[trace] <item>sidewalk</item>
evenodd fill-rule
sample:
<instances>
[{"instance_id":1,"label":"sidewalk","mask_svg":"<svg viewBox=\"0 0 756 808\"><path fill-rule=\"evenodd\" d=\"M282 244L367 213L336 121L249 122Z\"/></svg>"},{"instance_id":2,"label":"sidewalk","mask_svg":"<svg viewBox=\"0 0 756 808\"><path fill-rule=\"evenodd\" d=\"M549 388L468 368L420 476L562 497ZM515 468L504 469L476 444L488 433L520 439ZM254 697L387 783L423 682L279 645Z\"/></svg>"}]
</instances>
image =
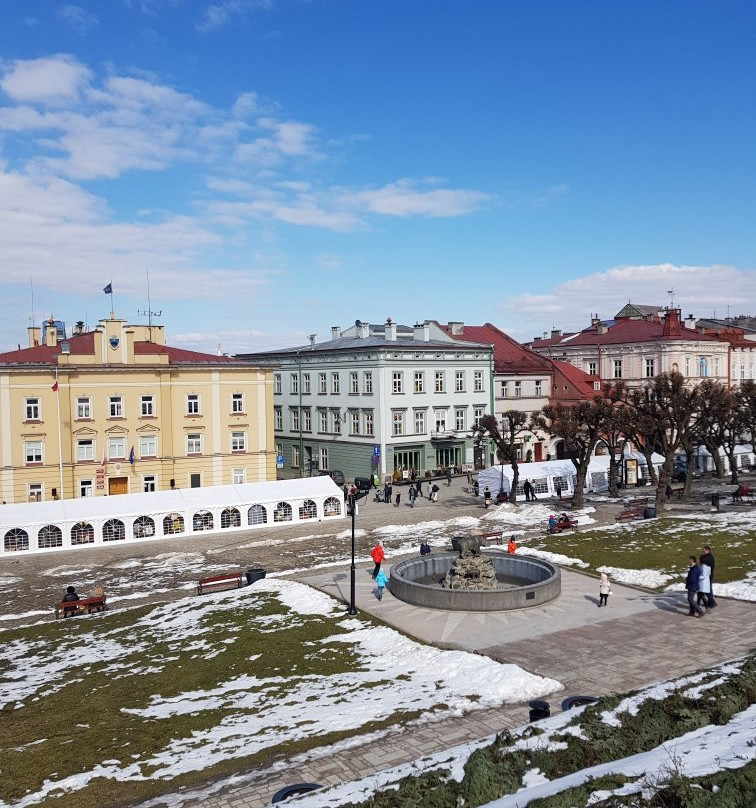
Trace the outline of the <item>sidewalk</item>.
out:
<instances>
[{"instance_id":1,"label":"sidewalk","mask_svg":"<svg viewBox=\"0 0 756 808\"><path fill-rule=\"evenodd\" d=\"M756 607L750 603L719 598L719 606L702 620L688 619L684 594L656 594L613 583L608 609L597 609L597 579L570 570L562 569L562 595L553 602L531 610L503 613L455 613L408 606L385 592L382 602L375 600L370 570L364 565L356 571L356 603L358 610L376 617L400 631L437 646L457 648L482 653L501 662L517 664L530 672L560 680L566 689L552 699L552 710L558 710L562 698L571 695L598 695L635 689L656 681L677 677L740 655L756 647ZM422 756L524 724L529 719L527 704L512 704L416 727L408 727L369 743L297 765L282 766L280 771L247 775L220 793L183 804L212 808L256 808L269 804L271 796L281 787L297 782L315 782L327 785L354 780ZM348 567L298 579L349 602L349 574Z\"/></svg>"}]
</instances>

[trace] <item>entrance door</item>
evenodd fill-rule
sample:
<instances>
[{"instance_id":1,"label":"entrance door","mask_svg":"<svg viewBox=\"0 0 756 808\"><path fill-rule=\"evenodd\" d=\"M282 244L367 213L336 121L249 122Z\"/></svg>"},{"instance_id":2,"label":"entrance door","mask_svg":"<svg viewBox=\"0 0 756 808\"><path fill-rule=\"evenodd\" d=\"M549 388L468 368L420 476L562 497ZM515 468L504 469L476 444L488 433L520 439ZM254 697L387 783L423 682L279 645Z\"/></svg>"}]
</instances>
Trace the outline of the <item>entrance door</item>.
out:
<instances>
[{"instance_id":1,"label":"entrance door","mask_svg":"<svg viewBox=\"0 0 756 808\"><path fill-rule=\"evenodd\" d=\"M190 474L190 488L197 488L201 487L201 475L198 473Z\"/></svg>"},{"instance_id":2,"label":"entrance door","mask_svg":"<svg viewBox=\"0 0 756 808\"><path fill-rule=\"evenodd\" d=\"M541 461L543 459L542 454L542 445L539 441L534 444L534 461L537 462Z\"/></svg>"},{"instance_id":3,"label":"entrance door","mask_svg":"<svg viewBox=\"0 0 756 808\"><path fill-rule=\"evenodd\" d=\"M394 450L394 469L400 471L409 471L413 469L417 472L420 472L420 450Z\"/></svg>"},{"instance_id":4,"label":"entrance door","mask_svg":"<svg viewBox=\"0 0 756 808\"><path fill-rule=\"evenodd\" d=\"M110 495L119 495L128 493L128 477L115 477L113 478L109 478L108 483L108 491Z\"/></svg>"}]
</instances>

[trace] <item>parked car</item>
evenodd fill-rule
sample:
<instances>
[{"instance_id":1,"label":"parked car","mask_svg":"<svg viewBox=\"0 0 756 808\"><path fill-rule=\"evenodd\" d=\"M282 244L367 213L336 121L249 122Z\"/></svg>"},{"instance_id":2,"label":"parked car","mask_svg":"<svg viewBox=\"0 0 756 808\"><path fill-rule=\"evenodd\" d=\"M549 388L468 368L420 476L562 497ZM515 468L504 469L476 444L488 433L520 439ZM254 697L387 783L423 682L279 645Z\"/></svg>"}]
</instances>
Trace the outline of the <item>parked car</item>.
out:
<instances>
[{"instance_id":1,"label":"parked car","mask_svg":"<svg viewBox=\"0 0 756 808\"><path fill-rule=\"evenodd\" d=\"M368 477L355 477L354 482L358 492L363 494L369 492L371 485L371 479Z\"/></svg>"},{"instance_id":2,"label":"parked car","mask_svg":"<svg viewBox=\"0 0 756 808\"><path fill-rule=\"evenodd\" d=\"M338 486L343 487L345 483L345 478L343 473L339 470L322 470L319 472L319 476L330 476L333 480Z\"/></svg>"}]
</instances>

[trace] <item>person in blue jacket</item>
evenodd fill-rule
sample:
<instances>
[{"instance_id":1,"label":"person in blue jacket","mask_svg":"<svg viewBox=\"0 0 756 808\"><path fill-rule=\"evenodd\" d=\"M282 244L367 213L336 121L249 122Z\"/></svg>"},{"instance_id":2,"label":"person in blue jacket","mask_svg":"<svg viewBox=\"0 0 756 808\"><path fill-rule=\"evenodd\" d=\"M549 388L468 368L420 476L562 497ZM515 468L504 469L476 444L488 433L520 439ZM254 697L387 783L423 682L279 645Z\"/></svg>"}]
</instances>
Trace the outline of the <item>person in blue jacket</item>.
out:
<instances>
[{"instance_id":1,"label":"person in blue jacket","mask_svg":"<svg viewBox=\"0 0 756 808\"><path fill-rule=\"evenodd\" d=\"M695 556L689 556L689 568L687 573L686 582L687 597L689 606L689 616L694 616L699 618L703 616L703 612L696 602L701 578L701 571Z\"/></svg>"},{"instance_id":2,"label":"person in blue jacket","mask_svg":"<svg viewBox=\"0 0 756 808\"><path fill-rule=\"evenodd\" d=\"M384 588L388 582L388 578L381 569L376 576L375 580L377 585L375 595L376 593L376 598L380 601L382 600L383 592Z\"/></svg>"}]
</instances>

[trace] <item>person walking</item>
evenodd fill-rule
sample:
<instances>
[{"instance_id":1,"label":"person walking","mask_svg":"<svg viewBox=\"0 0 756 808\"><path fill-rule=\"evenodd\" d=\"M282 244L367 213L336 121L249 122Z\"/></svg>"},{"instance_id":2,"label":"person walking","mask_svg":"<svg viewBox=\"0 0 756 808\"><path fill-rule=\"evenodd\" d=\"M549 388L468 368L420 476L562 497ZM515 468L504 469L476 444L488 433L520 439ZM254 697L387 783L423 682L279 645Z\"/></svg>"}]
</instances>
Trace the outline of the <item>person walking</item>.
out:
<instances>
[{"instance_id":1,"label":"person walking","mask_svg":"<svg viewBox=\"0 0 756 808\"><path fill-rule=\"evenodd\" d=\"M507 546L507 554L515 554L517 547L514 536L513 534L509 539Z\"/></svg>"},{"instance_id":2,"label":"person walking","mask_svg":"<svg viewBox=\"0 0 756 808\"><path fill-rule=\"evenodd\" d=\"M561 502L562 487L561 483L558 479L555 484L555 488L556 494L558 498L558 501Z\"/></svg>"},{"instance_id":3,"label":"person walking","mask_svg":"<svg viewBox=\"0 0 756 808\"><path fill-rule=\"evenodd\" d=\"M711 568L707 565L701 562L699 568L701 572L700 576L699 589L697 595L697 605L707 608L711 594Z\"/></svg>"},{"instance_id":4,"label":"person walking","mask_svg":"<svg viewBox=\"0 0 756 808\"><path fill-rule=\"evenodd\" d=\"M378 601L382 601L383 592L384 588L388 582L388 578L382 570L378 572L375 578L376 584L376 589L375 594Z\"/></svg>"},{"instance_id":5,"label":"person walking","mask_svg":"<svg viewBox=\"0 0 756 808\"><path fill-rule=\"evenodd\" d=\"M431 548L426 539L422 539L420 546L420 552L421 556L427 555L431 553Z\"/></svg>"},{"instance_id":6,"label":"person walking","mask_svg":"<svg viewBox=\"0 0 756 808\"><path fill-rule=\"evenodd\" d=\"M490 490L488 486L486 486L483 493L484 502L484 506L487 510L491 503L491 494Z\"/></svg>"},{"instance_id":7,"label":"person walking","mask_svg":"<svg viewBox=\"0 0 756 808\"><path fill-rule=\"evenodd\" d=\"M370 554L375 566L372 575L374 581L380 570L381 564L385 558L385 554L383 546L383 543L380 539L372 550Z\"/></svg>"},{"instance_id":8,"label":"person walking","mask_svg":"<svg viewBox=\"0 0 756 808\"><path fill-rule=\"evenodd\" d=\"M709 578L710 582L710 592L708 596L707 608L710 609L715 608L717 604L714 597L714 576L715 560L710 547L708 545L703 548L704 552L701 556L701 564L710 568L710 574Z\"/></svg>"},{"instance_id":9,"label":"person walking","mask_svg":"<svg viewBox=\"0 0 756 808\"><path fill-rule=\"evenodd\" d=\"M390 504L392 496L392 487L391 483L387 480L384 486L384 502Z\"/></svg>"},{"instance_id":10,"label":"person walking","mask_svg":"<svg viewBox=\"0 0 756 808\"><path fill-rule=\"evenodd\" d=\"M599 607L608 605L608 597L611 593L610 582L607 573L601 573L599 584Z\"/></svg>"},{"instance_id":11,"label":"person walking","mask_svg":"<svg viewBox=\"0 0 756 808\"><path fill-rule=\"evenodd\" d=\"M529 480L530 479L526 479L523 485L523 489L525 496L525 501L530 503L533 490L532 486Z\"/></svg>"},{"instance_id":12,"label":"person walking","mask_svg":"<svg viewBox=\"0 0 756 808\"><path fill-rule=\"evenodd\" d=\"M416 490L414 485L411 485L408 492L409 506L414 509L414 505L416 497Z\"/></svg>"},{"instance_id":13,"label":"person walking","mask_svg":"<svg viewBox=\"0 0 756 808\"><path fill-rule=\"evenodd\" d=\"M439 489L438 485L434 483L431 488L431 501L435 503L439 502L438 501L438 495Z\"/></svg>"},{"instance_id":14,"label":"person walking","mask_svg":"<svg viewBox=\"0 0 756 808\"><path fill-rule=\"evenodd\" d=\"M446 471L447 482L447 486L450 487L452 483L452 471L451 467L448 467Z\"/></svg>"},{"instance_id":15,"label":"person walking","mask_svg":"<svg viewBox=\"0 0 756 808\"><path fill-rule=\"evenodd\" d=\"M689 616L694 616L698 618L704 617L702 609L698 606L696 601L700 583L701 572L696 560L696 556L689 556L689 567L687 572L685 588L686 587L689 609Z\"/></svg>"},{"instance_id":16,"label":"person walking","mask_svg":"<svg viewBox=\"0 0 756 808\"><path fill-rule=\"evenodd\" d=\"M395 507L400 507L401 492L397 492L395 499Z\"/></svg>"},{"instance_id":17,"label":"person walking","mask_svg":"<svg viewBox=\"0 0 756 808\"><path fill-rule=\"evenodd\" d=\"M420 479L418 479L415 485L416 494L416 498L418 497L423 498L422 487L422 483Z\"/></svg>"}]
</instances>

